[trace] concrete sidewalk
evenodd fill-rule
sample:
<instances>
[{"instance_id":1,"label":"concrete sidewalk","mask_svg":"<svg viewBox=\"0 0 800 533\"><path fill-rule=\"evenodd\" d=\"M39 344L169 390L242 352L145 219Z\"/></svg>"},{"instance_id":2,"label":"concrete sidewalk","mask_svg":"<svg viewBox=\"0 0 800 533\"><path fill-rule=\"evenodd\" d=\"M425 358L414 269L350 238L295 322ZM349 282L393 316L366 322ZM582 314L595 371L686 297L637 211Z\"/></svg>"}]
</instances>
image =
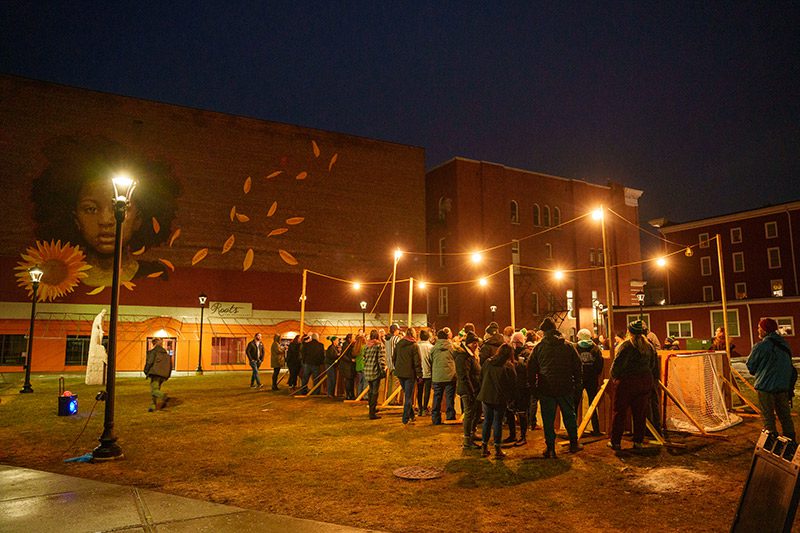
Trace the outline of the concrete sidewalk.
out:
<instances>
[{"instance_id":1,"label":"concrete sidewalk","mask_svg":"<svg viewBox=\"0 0 800 533\"><path fill-rule=\"evenodd\" d=\"M124 486L22 468L0 465L0 531L7 533L54 532L221 532L298 532L349 533L367 531L338 525L249 510Z\"/></svg>"}]
</instances>

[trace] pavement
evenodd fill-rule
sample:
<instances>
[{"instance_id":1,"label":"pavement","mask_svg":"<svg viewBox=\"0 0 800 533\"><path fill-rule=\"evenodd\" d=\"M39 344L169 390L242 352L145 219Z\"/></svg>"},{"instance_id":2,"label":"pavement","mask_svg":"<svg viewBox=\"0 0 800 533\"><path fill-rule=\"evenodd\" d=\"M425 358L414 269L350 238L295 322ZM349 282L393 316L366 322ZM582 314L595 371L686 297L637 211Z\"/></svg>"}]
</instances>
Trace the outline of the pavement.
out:
<instances>
[{"instance_id":1,"label":"pavement","mask_svg":"<svg viewBox=\"0 0 800 533\"><path fill-rule=\"evenodd\" d=\"M0 530L4 533L57 532L192 532L234 532L351 533L368 531L339 525L250 510L125 486L0 464Z\"/></svg>"}]
</instances>

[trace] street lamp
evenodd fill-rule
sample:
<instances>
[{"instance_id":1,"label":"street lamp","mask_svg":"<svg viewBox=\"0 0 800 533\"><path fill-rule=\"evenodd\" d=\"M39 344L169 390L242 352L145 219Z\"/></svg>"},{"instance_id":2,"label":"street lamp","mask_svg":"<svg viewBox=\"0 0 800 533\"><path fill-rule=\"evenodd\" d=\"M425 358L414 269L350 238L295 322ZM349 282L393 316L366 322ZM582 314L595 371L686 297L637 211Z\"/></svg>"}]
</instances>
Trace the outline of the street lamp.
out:
<instances>
[{"instance_id":1,"label":"street lamp","mask_svg":"<svg viewBox=\"0 0 800 533\"><path fill-rule=\"evenodd\" d=\"M637 299L639 306L640 309L639 320L643 320L643 306L645 298L645 294L644 292L640 290L635 295Z\"/></svg>"},{"instance_id":2,"label":"street lamp","mask_svg":"<svg viewBox=\"0 0 800 533\"><path fill-rule=\"evenodd\" d=\"M494 322L495 320L495 315L497 310L497 306L495 305L491 305L490 307L491 317L491 321Z\"/></svg>"},{"instance_id":3,"label":"street lamp","mask_svg":"<svg viewBox=\"0 0 800 533\"><path fill-rule=\"evenodd\" d=\"M365 315L367 306L367 302L365 301L361 301L360 303L360 307L362 311L362 330L366 335L365 326Z\"/></svg>"},{"instance_id":4,"label":"street lamp","mask_svg":"<svg viewBox=\"0 0 800 533\"><path fill-rule=\"evenodd\" d=\"M121 240L123 226L132 195L136 186L136 181L128 176L118 175L112 179L114 192L113 203L116 226L115 227L114 256L113 263L108 341L107 373L105 397L104 430L99 440L101 444L92 451L93 459L100 461L118 459L123 457L122 450L116 442L117 438L114 431L115 384L116 364L116 338L120 277L120 268L122 252Z\"/></svg>"},{"instance_id":5,"label":"street lamp","mask_svg":"<svg viewBox=\"0 0 800 533\"><path fill-rule=\"evenodd\" d=\"M198 366L196 370L196 375L203 375L202 362L202 352L203 330L203 326L204 308L207 300L207 296L203 293L198 296L198 300L200 305L200 322L199 343L198 362Z\"/></svg>"},{"instance_id":6,"label":"street lamp","mask_svg":"<svg viewBox=\"0 0 800 533\"><path fill-rule=\"evenodd\" d=\"M38 287L43 275L43 271L37 266L27 269L33 288L31 314L25 365L25 381L23 387L19 392L22 393L34 393L30 381L31 361L33 341L35 313Z\"/></svg>"}]
</instances>

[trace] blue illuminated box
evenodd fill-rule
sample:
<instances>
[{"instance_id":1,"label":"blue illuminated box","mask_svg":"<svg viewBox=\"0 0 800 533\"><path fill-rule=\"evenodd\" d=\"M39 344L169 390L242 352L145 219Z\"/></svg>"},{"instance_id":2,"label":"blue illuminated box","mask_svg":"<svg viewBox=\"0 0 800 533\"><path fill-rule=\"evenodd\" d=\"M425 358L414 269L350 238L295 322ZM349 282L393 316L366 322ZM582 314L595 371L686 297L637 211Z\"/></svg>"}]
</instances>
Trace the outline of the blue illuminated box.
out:
<instances>
[{"instance_id":1,"label":"blue illuminated box","mask_svg":"<svg viewBox=\"0 0 800 533\"><path fill-rule=\"evenodd\" d=\"M69 416L77 414L78 410L78 395L73 395L71 396L58 396L58 416Z\"/></svg>"}]
</instances>

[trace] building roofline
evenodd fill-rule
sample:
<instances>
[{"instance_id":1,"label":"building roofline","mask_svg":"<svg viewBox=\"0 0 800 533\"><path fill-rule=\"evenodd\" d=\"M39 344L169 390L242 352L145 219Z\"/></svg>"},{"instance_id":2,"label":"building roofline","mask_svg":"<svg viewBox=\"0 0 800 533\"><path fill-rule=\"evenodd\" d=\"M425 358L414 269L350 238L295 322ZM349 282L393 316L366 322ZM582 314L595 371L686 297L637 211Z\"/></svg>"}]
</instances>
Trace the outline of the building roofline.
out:
<instances>
[{"instance_id":1,"label":"building roofline","mask_svg":"<svg viewBox=\"0 0 800 533\"><path fill-rule=\"evenodd\" d=\"M662 233L667 234L685 230L703 227L715 224L719 224L763 216L776 213L780 213L793 210L800 210L800 199L788 202L767 206L759 208L735 212L707 218L680 223L670 224L658 228Z\"/></svg>"}]
</instances>

